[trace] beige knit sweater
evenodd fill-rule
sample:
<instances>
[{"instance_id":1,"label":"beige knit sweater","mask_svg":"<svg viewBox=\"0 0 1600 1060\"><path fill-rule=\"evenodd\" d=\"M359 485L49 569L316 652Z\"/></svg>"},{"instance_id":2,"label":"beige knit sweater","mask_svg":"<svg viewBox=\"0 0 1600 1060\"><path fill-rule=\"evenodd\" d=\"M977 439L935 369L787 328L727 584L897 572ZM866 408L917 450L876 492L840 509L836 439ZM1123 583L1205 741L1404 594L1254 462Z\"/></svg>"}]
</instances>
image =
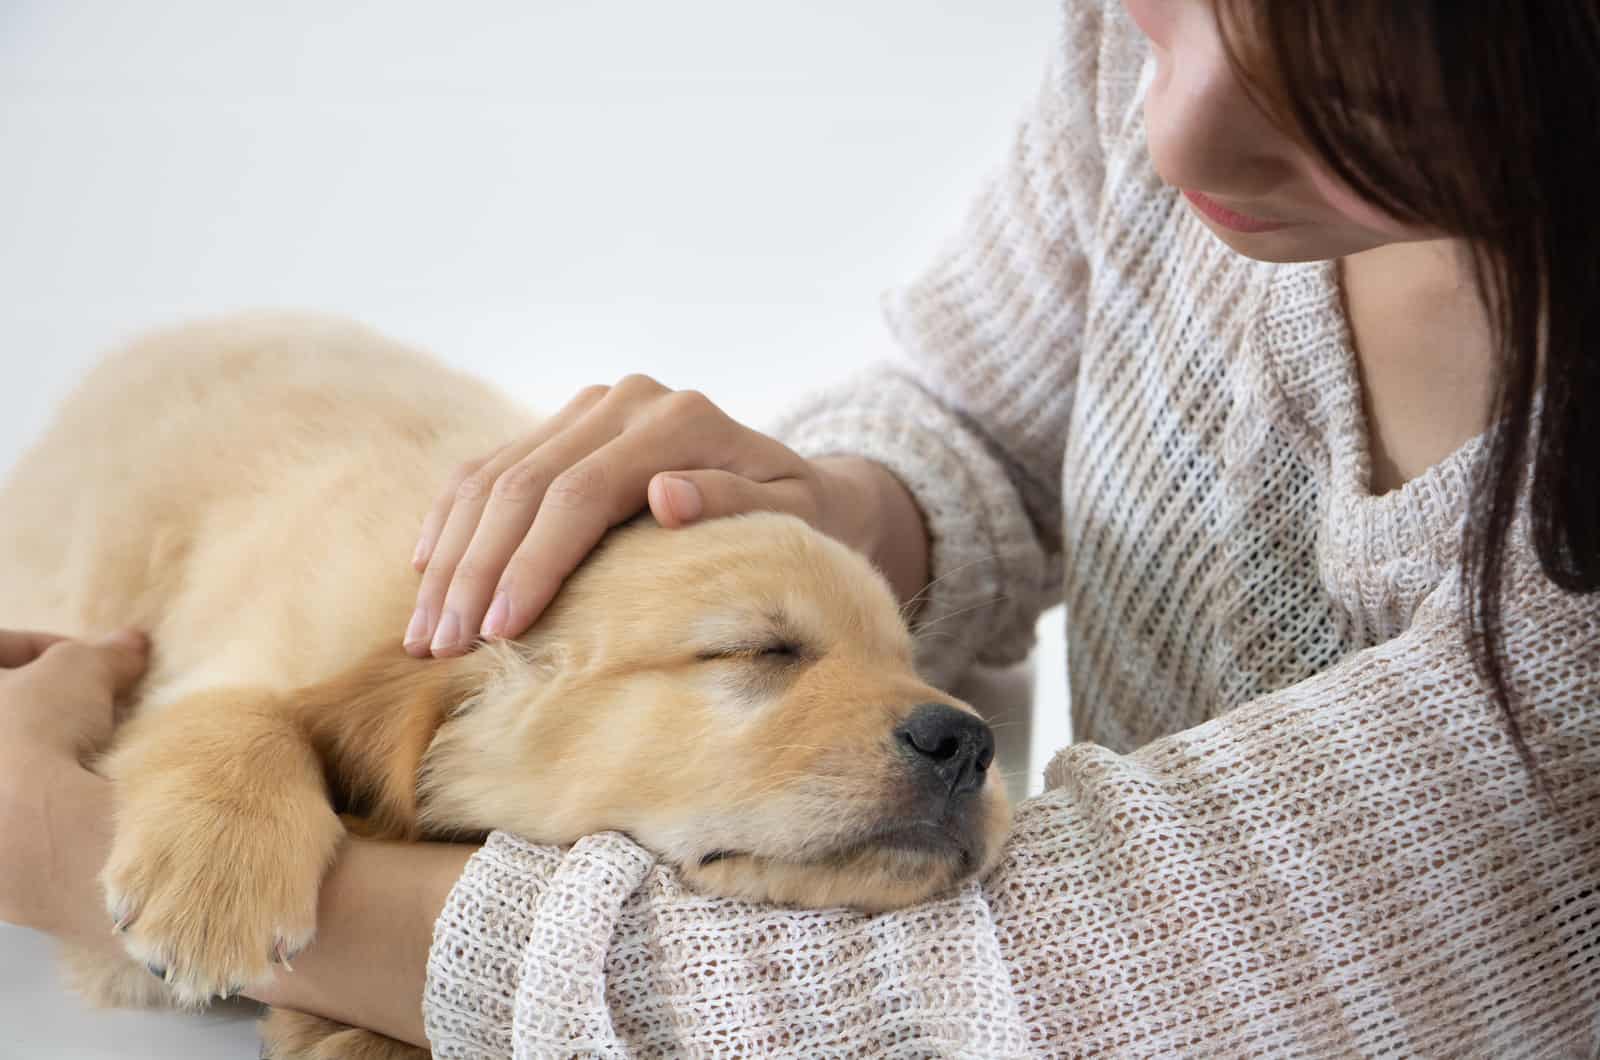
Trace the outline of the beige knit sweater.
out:
<instances>
[{"instance_id":1,"label":"beige knit sweater","mask_svg":"<svg viewBox=\"0 0 1600 1060\"><path fill-rule=\"evenodd\" d=\"M1022 805L1006 857L988 879L928 905L879 917L755 907L693 895L626 837L608 833L558 851L497 834L471 863L438 921L424 1008L437 1056L850 1056L1301 1055L1564 1056L1593 1051L1600 951L1600 598L1563 594L1543 579L1520 527L1506 589L1506 638L1528 738L1564 803L1564 817L1540 805L1458 634L1456 556L1478 441L1396 492L1373 497L1358 382L1333 265L1265 265L1221 245L1148 166L1139 102L1146 48L1116 1L1066 0L1058 54L1004 166L940 261L891 301L890 316L908 360L804 405L782 431L804 453L865 453L894 469L920 500L933 539L927 670L946 679L975 659L1013 660L1025 653L1039 609L1065 598L1075 744L1055 756L1043 795Z\"/></svg>"}]
</instances>

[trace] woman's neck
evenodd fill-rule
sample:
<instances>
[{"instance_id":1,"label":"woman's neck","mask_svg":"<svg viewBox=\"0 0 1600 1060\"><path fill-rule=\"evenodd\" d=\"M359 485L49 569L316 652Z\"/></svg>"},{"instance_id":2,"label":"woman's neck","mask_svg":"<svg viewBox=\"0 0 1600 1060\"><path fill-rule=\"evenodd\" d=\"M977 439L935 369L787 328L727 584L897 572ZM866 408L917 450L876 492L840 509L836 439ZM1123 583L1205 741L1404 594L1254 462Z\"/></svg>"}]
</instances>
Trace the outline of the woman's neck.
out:
<instances>
[{"instance_id":1,"label":"woman's neck","mask_svg":"<svg viewBox=\"0 0 1600 1060\"><path fill-rule=\"evenodd\" d=\"M1417 477L1486 429L1494 377L1493 347L1488 318L1479 299L1463 243L1452 240L1391 244L1345 258L1340 261L1341 282L1361 381L1371 467L1370 492L1386 493Z\"/></svg>"}]
</instances>

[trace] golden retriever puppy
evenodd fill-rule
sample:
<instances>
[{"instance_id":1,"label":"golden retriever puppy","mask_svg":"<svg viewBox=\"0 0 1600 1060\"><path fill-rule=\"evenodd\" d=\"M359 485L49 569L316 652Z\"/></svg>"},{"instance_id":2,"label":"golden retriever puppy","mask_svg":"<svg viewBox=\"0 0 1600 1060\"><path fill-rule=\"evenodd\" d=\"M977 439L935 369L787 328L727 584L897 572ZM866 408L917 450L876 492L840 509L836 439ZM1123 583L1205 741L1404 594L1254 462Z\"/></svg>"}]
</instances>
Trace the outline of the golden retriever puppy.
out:
<instances>
[{"instance_id":1,"label":"golden retriever puppy","mask_svg":"<svg viewBox=\"0 0 1600 1060\"><path fill-rule=\"evenodd\" d=\"M90 634L130 624L152 632L152 664L100 769L115 785L116 837L101 879L120 951L73 955L77 986L97 1002L198 1004L257 985L314 938L318 887L348 827L376 836L462 838L502 829L556 845L608 828L628 832L707 892L761 901L881 910L926 898L991 865L1009 822L988 728L970 709L917 678L908 631L885 581L864 558L789 516L749 515L667 532L643 520L612 531L528 634L454 659L414 661L398 645L417 585L405 560L436 486L456 463L528 430L530 416L485 386L351 323L315 317L259 315L220 319L152 335L104 362L79 389L0 494L0 623ZM273 1056L416 1054L385 1039L332 1024L282 1013L266 1025Z\"/></svg>"}]
</instances>

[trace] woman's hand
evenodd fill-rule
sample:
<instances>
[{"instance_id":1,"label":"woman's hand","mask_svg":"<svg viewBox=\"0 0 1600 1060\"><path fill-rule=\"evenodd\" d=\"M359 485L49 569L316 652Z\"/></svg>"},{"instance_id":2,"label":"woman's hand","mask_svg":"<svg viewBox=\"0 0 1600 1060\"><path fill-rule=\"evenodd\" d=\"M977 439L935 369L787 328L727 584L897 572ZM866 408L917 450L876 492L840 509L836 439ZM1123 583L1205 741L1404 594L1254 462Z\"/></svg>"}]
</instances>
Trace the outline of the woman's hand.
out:
<instances>
[{"instance_id":1,"label":"woman's hand","mask_svg":"<svg viewBox=\"0 0 1600 1060\"><path fill-rule=\"evenodd\" d=\"M84 758L106 744L114 725L114 705L146 669L147 642L140 634L122 633L94 644L43 634L0 630L0 866L0 919L63 937L104 936L109 930L96 878L108 847L111 828L109 784L82 766Z\"/></svg>"},{"instance_id":2,"label":"woman's hand","mask_svg":"<svg viewBox=\"0 0 1600 1060\"><path fill-rule=\"evenodd\" d=\"M925 579L927 543L920 516L906 489L881 465L851 456L808 461L772 438L742 426L697 391L673 391L644 376L629 376L614 386L587 388L537 430L480 460L459 467L424 522L412 564L424 572L416 608L403 640L414 657L465 653L477 637L516 637L527 629L555 595L561 583L609 529L647 507L659 523L673 529L699 520L757 510L775 510L795 515L875 559L905 600Z\"/></svg>"}]
</instances>

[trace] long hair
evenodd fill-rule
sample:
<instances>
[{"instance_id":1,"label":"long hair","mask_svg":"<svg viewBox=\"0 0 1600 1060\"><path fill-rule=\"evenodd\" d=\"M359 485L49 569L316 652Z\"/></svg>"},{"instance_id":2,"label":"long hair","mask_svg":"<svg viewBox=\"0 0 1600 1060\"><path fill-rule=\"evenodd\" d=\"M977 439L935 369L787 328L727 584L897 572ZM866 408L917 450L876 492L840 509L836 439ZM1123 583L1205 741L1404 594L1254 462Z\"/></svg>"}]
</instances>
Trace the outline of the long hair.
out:
<instances>
[{"instance_id":1,"label":"long hair","mask_svg":"<svg viewBox=\"0 0 1600 1060\"><path fill-rule=\"evenodd\" d=\"M1462 554L1463 635L1523 761L1549 795L1518 720L1507 678L1501 600L1508 540L1525 489L1532 541L1545 576L1566 591L1594 592L1600 584L1600 141L1600 0L1293 0L1234 0L1222 6L1220 22L1232 64L1265 112L1309 147L1355 192L1397 218L1464 239L1497 350L1489 448L1472 493Z\"/></svg>"}]
</instances>

